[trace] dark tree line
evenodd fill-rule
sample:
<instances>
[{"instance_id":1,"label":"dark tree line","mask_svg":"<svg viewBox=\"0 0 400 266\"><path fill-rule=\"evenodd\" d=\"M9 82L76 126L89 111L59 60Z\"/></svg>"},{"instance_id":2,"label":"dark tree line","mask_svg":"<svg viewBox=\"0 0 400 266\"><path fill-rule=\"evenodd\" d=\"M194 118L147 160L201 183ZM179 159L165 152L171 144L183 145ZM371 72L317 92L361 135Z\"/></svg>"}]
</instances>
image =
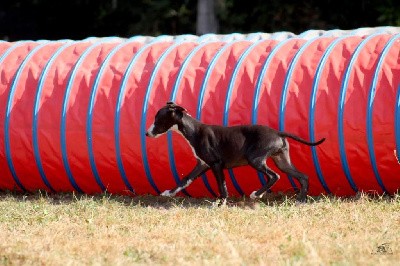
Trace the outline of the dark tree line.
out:
<instances>
[{"instance_id":1,"label":"dark tree line","mask_svg":"<svg viewBox=\"0 0 400 266\"><path fill-rule=\"evenodd\" d=\"M80 39L92 36L100 37L107 36L114 36L127 37L135 35L147 35L156 36L162 34L196 34L196 25L198 4L198 0L57 0L1 0L0 5L0 38L12 41L30 39ZM400 26L400 0L308 0L304 1L292 0L214 0L217 33L247 32L265 32L288 31L298 33L311 29L350 29L362 27L389 26Z\"/></svg>"}]
</instances>

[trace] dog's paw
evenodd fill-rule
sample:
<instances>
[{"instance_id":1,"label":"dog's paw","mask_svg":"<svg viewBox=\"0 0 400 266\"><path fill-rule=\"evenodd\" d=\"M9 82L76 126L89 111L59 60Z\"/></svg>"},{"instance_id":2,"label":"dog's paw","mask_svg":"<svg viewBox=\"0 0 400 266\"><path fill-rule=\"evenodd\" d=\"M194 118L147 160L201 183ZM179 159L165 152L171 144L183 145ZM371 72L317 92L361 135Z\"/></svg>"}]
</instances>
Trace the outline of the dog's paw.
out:
<instances>
[{"instance_id":1,"label":"dog's paw","mask_svg":"<svg viewBox=\"0 0 400 266\"><path fill-rule=\"evenodd\" d=\"M253 199L257 199L262 197L262 193L260 196L257 196L256 193L257 191L254 191L250 194L250 198Z\"/></svg>"},{"instance_id":2,"label":"dog's paw","mask_svg":"<svg viewBox=\"0 0 400 266\"><path fill-rule=\"evenodd\" d=\"M296 200L295 205L295 206L299 206L297 207L302 206L304 206L308 203L306 201L302 201Z\"/></svg>"},{"instance_id":3,"label":"dog's paw","mask_svg":"<svg viewBox=\"0 0 400 266\"><path fill-rule=\"evenodd\" d=\"M218 207L226 207L227 205L227 198L222 198L218 200Z\"/></svg>"},{"instance_id":4,"label":"dog's paw","mask_svg":"<svg viewBox=\"0 0 400 266\"><path fill-rule=\"evenodd\" d=\"M168 197L172 197L173 195L174 194L169 191L171 190L166 190L160 194L161 196Z\"/></svg>"},{"instance_id":5,"label":"dog's paw","mask_svg":"<svg viewBox=\"0 0 400 266\"><path fill-rule=\"evenodd\" d=\"M297 206L306 204L307 202L307 197L305 196L298 196L296 199L296 204Z\"/></svg>"}]
</instances>

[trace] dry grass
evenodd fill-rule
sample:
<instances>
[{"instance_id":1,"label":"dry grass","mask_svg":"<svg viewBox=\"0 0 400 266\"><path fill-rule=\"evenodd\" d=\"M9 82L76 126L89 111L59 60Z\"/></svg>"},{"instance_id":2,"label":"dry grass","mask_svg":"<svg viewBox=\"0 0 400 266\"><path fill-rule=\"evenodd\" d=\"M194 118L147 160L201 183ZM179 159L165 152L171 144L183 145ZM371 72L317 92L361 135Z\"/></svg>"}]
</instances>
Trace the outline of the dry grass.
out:
<instances>
[{"instance_id":1,"label":"dry grass","mask_svg":"<svg viewBox=\"0 0 400 266\"><path fill-rule=\"evenodd\" d=\"M96 196L68 194L46 195L39 193L31 195L19 195L8 192L1 192L0 197L0 265L125 265L129 264L188 265L359 265L394 265L400 262L400 195L390 198L380 197L372 198L364 194L360 198L342 199L327 197L310 198L310 203L298 207L293 199L278 195L270 195L268 200L253 202L246 199L231 199L229 206L218 208L210 200L181 198L167 199L159 197L145 196L132 198L105 194ZM387 242L385 253L378 247Z\"/></svg>"}]
</instances>

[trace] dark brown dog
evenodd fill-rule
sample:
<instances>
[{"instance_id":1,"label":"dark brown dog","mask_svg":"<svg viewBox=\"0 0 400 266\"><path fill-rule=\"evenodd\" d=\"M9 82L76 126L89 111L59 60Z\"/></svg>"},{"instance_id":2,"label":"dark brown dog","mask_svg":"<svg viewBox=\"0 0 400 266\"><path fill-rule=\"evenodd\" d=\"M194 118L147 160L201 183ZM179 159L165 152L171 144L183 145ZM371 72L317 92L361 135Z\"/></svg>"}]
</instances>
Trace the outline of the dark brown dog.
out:
<instances>
[{"instance_id":1,"label":"dark brown dog","mask_svg":"<svg viewBox=\"0 0 400 266\"><path fill-rule=\"evenodd\" d=\"M312 146L321 144L325 138L313 143L304 140L292 134L275 130L266 126L256 125L247 125L226 127L214 125L206 125L193 118L187 113L186 109L172 102L168 102L166 106L162 107L156 114L154 124L150 126L145 135L149 137L157 137L165 133L170 130L174 130L183 135L190 145L197 160L197 164L193 170L182 180L181 185L171 190L164 191L161 195L166 196L173 196L186 187L195 179L210 169L211 169L216 178L218 185L221 199L225 202L228 195L223 169L232 168L240 166L249 165L258 171L262 172L268 179L267 184L258 190L251 193L250 198L260 198L270 188L274 185L280 176L265 165L268 158L272 158L280 170L297 179L301 185L297 200L305 203L309 185L308 178L305 174L300 172L292 165L289 154L289 144L286 138L290 138L307 145Z\"/></svg>"}]
</instances>

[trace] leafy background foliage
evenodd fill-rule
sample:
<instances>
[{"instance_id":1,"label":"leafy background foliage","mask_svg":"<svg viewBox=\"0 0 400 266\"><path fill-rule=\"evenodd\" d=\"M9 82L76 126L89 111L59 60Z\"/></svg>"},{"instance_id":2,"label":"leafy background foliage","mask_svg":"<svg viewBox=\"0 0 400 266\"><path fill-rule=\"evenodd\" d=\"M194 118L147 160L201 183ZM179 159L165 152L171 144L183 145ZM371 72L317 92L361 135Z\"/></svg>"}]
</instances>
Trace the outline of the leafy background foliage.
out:
<instances>
[{"instance_id":1,"label":"leafy background foliage","mask_svg":"<svg viewBox=\"0 0 400 266\"><path fill-rule=\"evenodd\" d=\"M114 36L127 37L135 35L147 35L156 36L162 34L196 34L197 0L191 0L76 0L2 0L0 4L0 39L12 41L26 39L80 39L92 36L100 37L107 36ZM394 0L308 0L304 1L290 0L255 0L251 1L239 0L215 0L215 10L219 24L219 33L247 32L266 32L289 31L298 33L311 29L352 29L361 27L388 26L400 26L400 1Z\"/></svg>"}]
</instances>

